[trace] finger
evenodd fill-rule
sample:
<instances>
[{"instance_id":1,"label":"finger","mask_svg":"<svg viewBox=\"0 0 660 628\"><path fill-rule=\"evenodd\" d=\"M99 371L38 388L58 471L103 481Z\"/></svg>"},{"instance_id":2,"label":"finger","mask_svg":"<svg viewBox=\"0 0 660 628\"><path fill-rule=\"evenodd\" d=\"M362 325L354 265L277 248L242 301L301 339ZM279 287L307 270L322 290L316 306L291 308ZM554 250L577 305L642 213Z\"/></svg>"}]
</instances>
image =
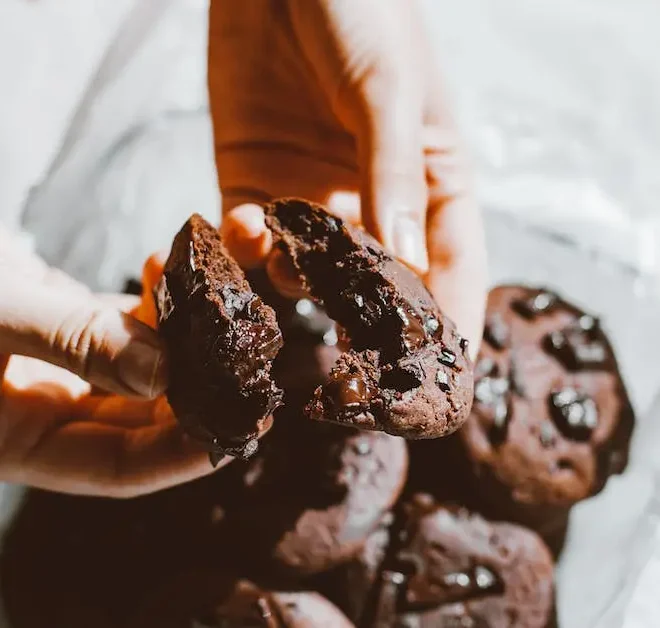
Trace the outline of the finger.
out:
<instances>
[{"instance_id":1,"label":"finger","mask_svg":"<svg viewBox=\"0 0 660 628\"><path fill-rule=\"evenodd\" d=\"M459 332L470 341L470 354L475 358L481 341L488 282L485 238L480 210L473 192L469 163L456 128L445 107L439 79L436 74L429 82L430 90L426 115L425 143L429 189L429 204L428 223L430 263L428 282L432 292L445 312L457 325Z\"/></svg>"},{"instance_id":2,"label":"finger","mask_svg":"<svg viewBox=\"0 0 660 628\"><path fill-rule=\"evenodd\" d=\"M152 398L164 391L166 372L162 348L155 332L135 319L86 296L72 295L48 286L36 291L31 284L4 278L0 284L3 306L0 312L0 353L18 354L40 359L70 370L92 384L119 394Z\"/></svg>"},{"instance_id":3,"label":"finger","mask_svg":"<svg viewBox=\"0 0 660 628\"><path fill-rule=\"evenodd\" d=\"M18 480L39 488L79 494L121 498L133 497L164 489L208 475L214 471L206 452L201 445L190 439L175 425L164 428L157 426L128 429L95 422L68 423L56 431L48 433L25 457L23 473L9 471L5 474L10 482ZM228 456L219 463L223 467L231 460Z\"/></svg>"},{"instance_id":4,"label":"finger","mask_svg":"<svg viewBox=\"0 0 660 628\"><path fill-rule=\"evenodd\" d=\"M0 412L0 421L6 428L3 434L0 462L0 476L5 480L63 492L111 497L131 497L170 487L214 472L204 447L185 436L175 421L168 405L163 398L146 402L122 399L118 397L96 399L89 397L75 399L64 389L59 392L51 387L38 385L21 390L5 384ZM221 461L220 466L228 464L232 458L228 456Z\"/></svg>"},{"instance_id":5,"label":"finger","mask_svg":"<svg viewBox=\"0 0 660 628\"><path fill-rule=\"evenodd\" d=\"M305 51L340 120L357 136L361 175L362 218L366 228L389 249L421 272L426 272L428 264L425 230L426 190L422 143L422 77L420 72L421 60L416 53L411 18L407 3L370 1L359 3L348 0L320 3L291 0L292 22Z\"/></svg>"},{"instance_id":6,"label":"finger","mask_svg":"<svg viewBox=\"0 0 660 628\"><path fill-rule=\"evenodd\" d=\"M266 226L263 208L253 203L249 203L234 208L225 216L221 228L223 240L230 253L243 268L250 268L262 265L266 260L272 248L272 235Z\"/></svg>"},{"instance_id":7,"label":"finger","mask_svg":"<svg viewBox=\"0 0 660 628\"><path fill-rule=\"evenodd\" d=\"M154 329L157 327L157 310L154 295L154 290L161 278L168 255L166 252L159 252L150 256L145 263L142 272L142 292L139 304L130 313L138 320Z\"/></svg>"},{"instance_id":8,"label":"finger","mask_svg":"<svg viewBox=\"0 0 660 628\"><path fill-rule=\"evenodd\" d=\"M266 269L271 282L278 292L284 296L293 299L298 299L307 297L308 293L303 283L290 258L284 253L278 250L274 250L269 257Z\"/></svg>"},{"instance_id":9,"label":"finger","mask_svg":"<svg viewBox=\"0 0 660 628\"><path fill-rule=\"evenodd\" d=\"M328 197L326 204L327 209L333 214L341 218L345 221L354 226L362 226L361 206L359 194L355 192L338 190L331 193Z\"/></svg>"},{"instance_id":10,"label":"finger","mask_svg":"<svg viewBox=\"0 0 660 628\"><path fill-rule=\"evenodd\" d=\"M423 274L428 268L428 260L425 223L426 195L421 134L422 128L421 108L413 97L414 89L409 85L411 76L401 69L401 75L389 76L372 74L364 81L364 98L359 100L362 132L359 136L359 144L362 180L362 215L365 226L372 233L394 254Z\"/></svg>"}]
</instances>

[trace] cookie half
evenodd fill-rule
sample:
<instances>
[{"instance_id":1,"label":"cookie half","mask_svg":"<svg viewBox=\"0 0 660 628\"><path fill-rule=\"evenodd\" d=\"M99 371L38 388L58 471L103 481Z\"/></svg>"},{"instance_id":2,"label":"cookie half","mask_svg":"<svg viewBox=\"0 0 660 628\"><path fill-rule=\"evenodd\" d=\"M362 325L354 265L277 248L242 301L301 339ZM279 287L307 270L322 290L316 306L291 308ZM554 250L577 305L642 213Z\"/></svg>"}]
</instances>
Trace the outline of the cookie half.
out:
<instances>
[{"instance_id":1,"label":"cookie half","mask_svg":"<svg viewBox=\"0 0 660 628\"><path fill-rule=\"evenodd\" d=\"M335 364L328 382L317 389L306 411L311 418L371 430L378 430L411 439L434 438L454 432L468 416L472 400L472 370L467 351L467 341L459 336L454 325L441 311L419 277L407 267L392 257L372 238L363 231L349 226L317 205L298 199L280 199L266 206L266 221L274 236L275 245L289 257L313 298L322 304L329 315L346 331L351 347Z\"/></svg>"},{"instance_id":2,"label":"cookie half","mask_svg":"<svg viewBox=\"0 0 660 628\"><path fill-rule=\"evenodd\" d=\"M257 437L268 428L272 413L281 404L282 393L271 377L272 363L284 342L273 310L254 293L238 265L228 253L216 229L199 215L193 215L176 236L161 280L156 291L159 333L168 347L169 387L166 395L174 413L188 433L206 443L210 450L212 462L216 463L225 454L247 458L257 450Z\"/></svg>"}]
</instances>

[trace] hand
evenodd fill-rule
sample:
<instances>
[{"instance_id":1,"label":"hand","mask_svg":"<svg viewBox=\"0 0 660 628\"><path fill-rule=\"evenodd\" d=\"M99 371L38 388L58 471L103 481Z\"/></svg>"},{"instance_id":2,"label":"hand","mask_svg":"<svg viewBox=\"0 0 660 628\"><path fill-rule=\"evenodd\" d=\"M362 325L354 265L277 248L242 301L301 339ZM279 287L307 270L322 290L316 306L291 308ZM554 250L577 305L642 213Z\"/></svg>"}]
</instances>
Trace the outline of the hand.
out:
<instances>
[{"instance_id":1,"label":"hand","mask_svg":"<svg viewBox=\"0 0 660 628\"><path fill-rule=\"evenodd\" d=\"M149 294L163 265L155 259L145 268L146 299L116 295L96 296L64 274L49 268L39 259L18 249L9 234L0 233L0 480L66 492L123 497L149 492L200 477L212 471L207 454L183 435L161 393L166 383L163 356L157 335L146 323L154 323L154 311ZM89 383L118 395L92 394ZM124 312L134 309L144 323Z\"/></svg>"},{"instance_id":2,"label":"hand","mask_svg":"<svg viewBox=\"0 0 660 628\"><path fill-rule=\"evenodd\" d=\"M486 290L485 249L481 220L468 183L467 169L455 128L445 106L441 84L427 37L413 0L254 0L240 3L212 0L210 18L209 85L214 128L215 152L225 214L223 232L230 250L245 267L269 260L269 270L281 287L287 285L283 268L271 263L271 238L264 224L263 212L257 204L278 196L298 196L326 204L332 211L353 223L361 223L395 254L425 275L432 293L476 351L481 335Z\"/></svg>"}]
</instances>

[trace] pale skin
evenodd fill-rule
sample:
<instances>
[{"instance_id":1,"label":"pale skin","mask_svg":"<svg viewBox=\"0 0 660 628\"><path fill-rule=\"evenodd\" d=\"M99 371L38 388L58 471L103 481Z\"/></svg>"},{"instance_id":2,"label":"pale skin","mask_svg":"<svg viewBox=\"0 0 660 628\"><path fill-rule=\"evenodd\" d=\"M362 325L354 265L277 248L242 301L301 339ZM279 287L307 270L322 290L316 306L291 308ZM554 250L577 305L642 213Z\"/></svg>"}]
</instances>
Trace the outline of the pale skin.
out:
<instances>
[{"instance_id":1,"label":"pale skin","mask_svg":"<svg viewBox=\"0 0 660 628\"><path fill-rule=\"evenodd\" d=\"M266 264L275 283L286 294L300 292L282 260L273 254L260 203L277 196L299 196L327 204L331 211L353 223L361 223L389 249L424 276L436 299L476 350L481 333L486 286L484 241L479 213L470 191L468 172L455 129L444 105L441 83L413 0L252 0L245 2L211 1L209 60L209 87L218 170L224 206L223 233L231 251L244 266ZM181 432L162 394L166 386L166 357L154 329L155 311L150 292L162 272L163 255L151 257L144 268L144 299L95 294L15 246L11 234L0 233L0 479L70 493L130 497L185 482L213 472L205 452Z\"/></svg>"}]
</instances>

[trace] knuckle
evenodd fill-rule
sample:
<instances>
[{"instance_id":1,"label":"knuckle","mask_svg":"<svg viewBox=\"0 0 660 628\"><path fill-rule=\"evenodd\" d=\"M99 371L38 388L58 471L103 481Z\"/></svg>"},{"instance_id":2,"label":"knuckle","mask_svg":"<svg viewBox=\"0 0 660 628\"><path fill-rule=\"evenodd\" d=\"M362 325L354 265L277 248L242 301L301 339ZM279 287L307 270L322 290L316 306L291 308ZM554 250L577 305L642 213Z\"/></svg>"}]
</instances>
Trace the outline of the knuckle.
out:
<instances>
[{"instance_id":1,"label":"knuckle","mask_svg":"<svg viewBox=\"0 0 660 628\"><path fill-rule=\"evenodd\" d=\"M93 310L89 312L75 312L66 317L56 328L51 341L52 349L62 355L67 368L75 372L84 379L88 378L91 374L97 358L103 354L103 349L106 344L106 334L104 330L105 314L100 310Z\"/></svg>"}]
</instances>

